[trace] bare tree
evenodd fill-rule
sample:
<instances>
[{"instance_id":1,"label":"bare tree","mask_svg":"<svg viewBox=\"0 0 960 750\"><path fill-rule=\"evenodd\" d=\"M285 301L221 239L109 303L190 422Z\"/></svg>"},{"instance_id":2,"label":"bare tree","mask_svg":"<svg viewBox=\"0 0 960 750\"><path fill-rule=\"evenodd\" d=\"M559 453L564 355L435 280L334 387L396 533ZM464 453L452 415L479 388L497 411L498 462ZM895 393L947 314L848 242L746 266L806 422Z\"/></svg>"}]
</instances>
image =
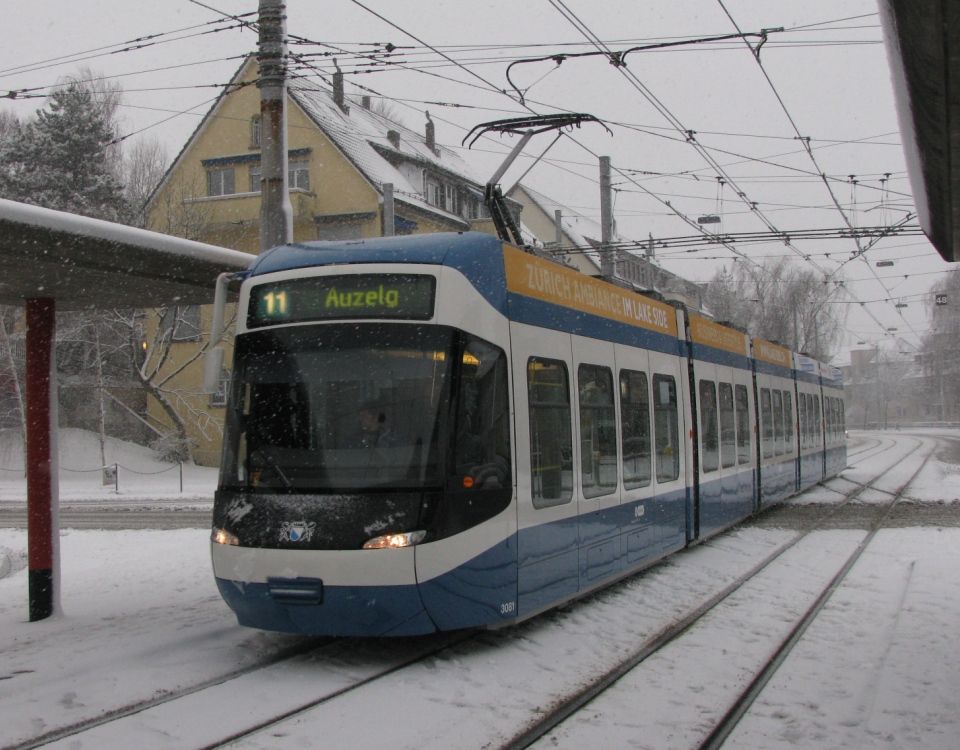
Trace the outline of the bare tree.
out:
<instances>
[{"instance_id":1,"label":"bare tree","mask_svg":"<svg viewBox=\"0 0 960 750\"><path fill-rule=\"evenodd\" d=\"M151 220L147 221L147 228L169 235L200 241L209 233L211 223L208 210L205 204L191 200L203 194L196 183L180 180L174 184L170 184L161 193Z\"/></svg>"},{"instance_id":2,"label":"bare tree","mask_svg":"<svg viewBox=\"0 0 960 750\"><path fill-rule=\"evenodd\" d=\"M147 225L146 202L160 183L166 171L168 162L164 148L157 138L139 139L125 155L124 162L124 191L131 210L130 223L141 228Z\"/></svg>"},{"instance_id":3,"label":"bare tree","mask_svg":"<svg viewBox=\"0 0 960 750\"><path fill-rule=\"evenodd\" d=\"M177 385L180 375L188 368L201 360L209 347L209 342L200 329L199 307L191 306L169 306L147 311L138 311L127 315L122 322L127 331L131 347L137 351L134 374L143 389L154 398L172 426L171 432L162 425L150 425L158 436L153 445L171 460L193 461L193 445L189 435L188 424L208 439L222 437L222 425L211 417L208 408L210 395L197 390L186 390ZM195 344L184 358L178 359L172 356L174 346L181 341L191 341Z\"/></svg>"},{"instance_id":4,"label":"bare tree","mask_svg":"<svg viewBox=\"0 0 960 750\"><path fill-rule=\"evenodd\" d=\"M841 337L842 322L833 304L843 287L836 283L829 283L813 271L801 268L784 258L778 261L761 265L738 262L730 269L723 268L709 281L704 295L707 306L717 319L731 322L750 331L755 336L776 341L827 362Z\"/></svg>"}]
</instances>

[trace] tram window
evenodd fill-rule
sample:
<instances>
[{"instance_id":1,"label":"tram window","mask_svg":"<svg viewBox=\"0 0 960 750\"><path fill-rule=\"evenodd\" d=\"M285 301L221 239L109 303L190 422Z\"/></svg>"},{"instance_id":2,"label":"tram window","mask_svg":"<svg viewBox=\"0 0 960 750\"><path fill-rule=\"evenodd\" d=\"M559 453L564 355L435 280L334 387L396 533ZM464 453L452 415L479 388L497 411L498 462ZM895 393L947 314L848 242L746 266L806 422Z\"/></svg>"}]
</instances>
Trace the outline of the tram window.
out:
<instances>
[{"instance_id":1,"label":"tram window","mask_svg":"<svg viewBox=\"0 0 960 750\"><path fill-rule=\"evenodd\" d=\"M822 443L822 430L821 421L820 400L819 396L814 396L814 436L818 446Z\"/></svg>"},{"instance_id":2,"label":"tram window","mask_svg":"<svg viewBox=\"0 0 960 750\"><path fill-rule=\"evenodd\" d=\"M542 508L567 503L572 499L572 448L570 400L567 369L563 362L537 358L530 358L527 365L528 395L530 427L530 449L532 496L534 508Z\"/></svg>"},{"instance_id":3,"label":"tram window","mask_svg":"<svg viewBox=\"0 0 960 750\"><path fill-rule=\"evenodd\" d=\"M845 437L845 404L843 400L839 400L840 414L840 423L842 432L841 434Z\"/></svg>"},{"instance_id":4,"label":"tram window","mask_svg":"<svg viewBox=\"0 0 960 750\"><path fill-rule=\"evenodd\" d=\"M749 416L749 406L748 391L746 385L735 385L735 394L736 433L737 447L737 459L739 464L745 464L751 462L751 426Z\"/></svg>"},{"instance_id":5,"label":"tram window","mask_svg":"<svg viewBox=\"0 0 960 750\"><path fill-rule=\"evenodd\" d=\"M677 396L675 379L670 376L655 374L653 378L654 410L654 429L656 460L656 479L660 483L676 480L679 476L681 442L678 427L678 417Z\"/></svg>"},{"instance_id":6,"label":"tram window","mask_svg":"<svg viewBox=\"0 0 960 750\"><path fill-rule=\"evenodd\" d=\"M824 396L824 409L825 429L827 437L831 440L834 436L834 426L833 403L833 399L828 396Z\"/></svg>"},{"instance_id":7,"label":"tram window","mask_svg":"<svg viewBox=\"0 0 960 750\"><path fill-rule=\"evenodd\" d=\"M617 467L616 426L612 374L609 368L592 365L581 364L578 369L578 385L581 457L581 478L584 497L595 497L613 492L617 485Z\"/></svg>"},{"instance_id":8,"label":"tram window","mask_svg":"<svg viewBox=\"0 0 960 750\"><path fill-rule=\"evenodd\" d=\"M629 489L648 486L651 481L650 418L650 410L647 375L643 372L626 370L621 370L619 378L622 433L622 465L624 488Z\"/></svg>"},{"instance_id":9,"label":"tram window","mask_svg":"<svg viewBox=\"0 0 960 750\"><path fill-rule=\"evenodd\" d=\"M720 383L718 388L719 406L720 440L721 464L723 468L734 466L736 462L736 434L733 389L730 383Z\"/></svg>"},{"instance_id":10,"label":"tram window","mask_svg":"<svg viewBox=\"0 0 960 750\"><path fill-rule=\"evenodd\" d=\"M699 384L699 401L701 442L700 443L700 459L703 472L709 472L716 471L719 466L719 444L716 387L712 381L701 380Z\"/></svg>"},{"instance_id":11,"label":"tram window","mask_svg":"<svg viewBox=\"0 0 960 750\"><path fill-rule=\"evenodd\" d=\"M270 492L347 492L374 487L417 489L444 483L451 448L445 428L451 399L452 355L458 351L458 334L448 327L369 324L278 328L238 336L231 398L228 405L221 484L225 487ZM372 423L358 414L360 403L377 418Z\"/></svg>"},{"instance_id":12,"label":"tram window","mask_svg":"<svg viewBox=\"0 0 960 750\"><path fill-rule=\"evenodd\" d=\"M784 422L786 452L792 453L794 444L794 434L796 429L796 425L794 421L793 410L792 397L791 393L784 391L783 396Z\"/></svg>"},{"instance_id":13,"label":"tram window","mask_svg":"<svg viewBox=\"0 0 960 750\"><path fill-rule=\"evenodd\" d=\"M502 489L510 486L512 478L510 440L511 429L508 396L507 361L503 350L478 338L467 335L459 362L461 370L456 400L457 408L454 449L454 467L457 486L481 489Z\"/></svg>"},{"instance_id":14,"label":"tram window","mask_svg":"<svg viewBox=\"0 0 960 750\"><path fill-rule=\"evenodd\" d=\"M774 446L774 436L773 417L771 407L771 400L770 389L766 388L762 388L760 392L760 403L762 434L761 444L763 457L768 458L773 456Z\"/></svg>"},{"instance_id":15,"label":"tram window","mask_svg":"<svg viewBox=\"0 0 960 750\"><path fill-rule=\"evenodd\" d=\"M808 394L807 401L807 417L808 439L808 447L813 448L816 444L815 426L816 422L815 417L815 410L814 397Z\"/></svg>"},{"instance_id":16,"label":"tram window","mask_svg":"<svg viewBox=\"0 0 960 750\"><path fill-rule=\"evenodd\" d=\"M784 429L782 392L775 389L772 391L773 407L774 433L774 455L781 455L785 452L784 443Z\"/></svg>"},{"instance_id":17,"label":"tram window","mask_svg":"<svg viewBox=\"0 0 960 750\"><path fill-rule=\"evenodd\" d=\"M802 392L798 394L798 402L797 407L799 422L800 445L803 450L808 446L806 403L807 395Z\"/></svg>"}]
</instances>

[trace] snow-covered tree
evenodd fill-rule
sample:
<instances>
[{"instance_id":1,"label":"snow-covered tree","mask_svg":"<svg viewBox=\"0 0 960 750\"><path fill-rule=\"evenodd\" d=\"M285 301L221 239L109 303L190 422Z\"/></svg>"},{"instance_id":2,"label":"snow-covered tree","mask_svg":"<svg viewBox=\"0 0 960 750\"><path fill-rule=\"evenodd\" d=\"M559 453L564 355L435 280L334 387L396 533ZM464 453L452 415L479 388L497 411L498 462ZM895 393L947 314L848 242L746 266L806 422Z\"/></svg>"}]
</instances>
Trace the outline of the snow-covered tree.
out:
<instances>
[{"instance_id":1,"label":"snow-covered tree","mask_svg":"<svg viewBox=\"0 0 960 750\"><path fill-rule=\"evenodd\" d=\"M116 136L111 123L105 119L106 108L97 103L93 92L82 84L74 82L55 90L44 107L37 111L35 119L17 127L12 137L5 138L0 156L0 197L81 215L115 221L121 220L129 213L122 186L116 176L116 167L111 150L115 145Z\"/></svg>"},{"instance_id":2,"label":"snow-covered tree","mask_svg":"<svg viewBox=\"0 0 960 750\"><path fill-rule=\"evenodd\" d=\"M123 163L124 188L125 196L131 212L130 223L139 227L146 227L146 203L166 172L167 160L162 144L155 138L137 141L124 156Z\"/></svg>"}]
</instances>

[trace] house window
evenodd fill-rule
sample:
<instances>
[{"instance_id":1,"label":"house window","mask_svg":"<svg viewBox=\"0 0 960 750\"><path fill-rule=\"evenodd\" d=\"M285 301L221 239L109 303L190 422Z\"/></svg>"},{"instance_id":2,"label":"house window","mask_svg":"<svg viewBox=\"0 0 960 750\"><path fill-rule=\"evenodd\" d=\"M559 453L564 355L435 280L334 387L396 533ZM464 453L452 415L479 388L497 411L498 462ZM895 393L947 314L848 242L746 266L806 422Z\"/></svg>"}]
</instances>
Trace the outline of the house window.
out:
<instances>
[{"instance_id":1,"label":"house window","mask_svg":"<svg viewBox=\"0 0 960 750\"><path fill-rule=\"evenodd\" d=\"M309 162L305 159L291 159L288 163L288 177L289 189L297 188L310 191L309 168Z\"/></svg>"},{"instance_id":2,"label":"house window","mask_svg":"<svg viewBox=\"0 0 960 750\"><path fill-rule=\"evenodd\" d=\"M250 121L250 148L261 148L261 115L254 115Z\"/></svg>"},{"instance_id":3,"label":"house window","mask_svg":"<svg viewBox=\"0 0 960 750\"><path fill-rule=\"evenodd\" d=\"M216 391L210 395L209 405L212 407L222 407L226 405L230 381L230 375L228 370L224 368L221 372Z\"/></svg>"},{"instance_id":4,"label":"house window","mask_svg":"<svg viewBox=\"0 0 960 750\"><path fill-rule=\"evenodd\" d=\"M444 186L434 178L429 177L425 177L425 195L427 203L442 209L446 209Z\"/></svg>"},{"instance_id":5,"label":"house window","mask_svg":"<svg viewBox=\"0 0 960 750\"><path fill-rule=\"evenodd\" d=\"M288 189L298 188L304 190L310 190L309 169L309 162L305 159L291 159L288 163ZM260 163L256 163L249 166L249 191L255 193L261 191L262 168Z\"/></svg>"},{"instance_id":6,"label":"house window","mask_svg":"<svg viewBox=\"0 0 960 750\"><path fill-rule=\"evenodd\" d=\"M235 182L235 172L234 167L207 169L207 196L214 196L229 195L236 193Z\"/></svg>"}]
</instances>

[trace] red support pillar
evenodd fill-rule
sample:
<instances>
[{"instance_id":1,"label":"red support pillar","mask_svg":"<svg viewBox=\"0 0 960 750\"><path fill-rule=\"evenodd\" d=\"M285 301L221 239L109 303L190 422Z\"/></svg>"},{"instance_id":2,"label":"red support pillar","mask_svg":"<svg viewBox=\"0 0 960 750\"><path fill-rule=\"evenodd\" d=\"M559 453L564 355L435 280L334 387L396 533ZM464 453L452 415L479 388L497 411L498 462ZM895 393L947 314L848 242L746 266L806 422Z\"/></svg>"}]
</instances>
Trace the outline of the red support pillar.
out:
<instances>
[{"instance_id":1,"label":"red support pillar","mask_svg":"<svg viewBox=\"0 0 960 750\"><path fill-rule=\"evenodd\" d=\"M26 381L28 549L29 620L34 621L49 617L57 609L59 601L59 536L58 509L57 400L55 372L55 301L49 297L26 300Z\"/></svg>"}]
</instances>

